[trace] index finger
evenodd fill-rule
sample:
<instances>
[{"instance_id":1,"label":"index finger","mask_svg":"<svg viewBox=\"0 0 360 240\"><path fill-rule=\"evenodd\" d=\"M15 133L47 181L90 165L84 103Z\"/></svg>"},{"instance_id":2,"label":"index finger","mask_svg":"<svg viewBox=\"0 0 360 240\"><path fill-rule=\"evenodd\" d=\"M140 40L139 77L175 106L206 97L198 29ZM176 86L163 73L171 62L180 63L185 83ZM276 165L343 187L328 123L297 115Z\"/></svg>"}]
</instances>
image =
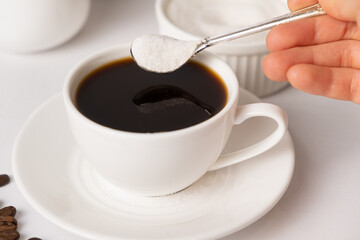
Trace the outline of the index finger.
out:
<instances>
[{"instance_id":1,"label":"index finger","mask_svg":"<svg viewBox=\"0 0 360 240\"><path fill-rule=\"evenodd\" d=\"M346 39L360 40L360 32L356 24L352 22L345 22L337 20L328 16L323 16L319 17L311 18L277 26L270 31L267 37L267 43L268 49L272 52L298 46L314 45Z\"/></svg>"}]
</instances>

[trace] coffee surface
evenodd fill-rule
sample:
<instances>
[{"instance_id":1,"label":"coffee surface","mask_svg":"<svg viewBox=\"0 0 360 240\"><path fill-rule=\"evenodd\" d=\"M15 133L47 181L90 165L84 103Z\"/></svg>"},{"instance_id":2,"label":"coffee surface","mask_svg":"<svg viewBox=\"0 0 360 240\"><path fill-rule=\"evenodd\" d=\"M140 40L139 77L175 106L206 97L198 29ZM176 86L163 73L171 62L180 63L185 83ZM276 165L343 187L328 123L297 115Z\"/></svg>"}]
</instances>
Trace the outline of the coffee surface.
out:
<instances>
[{"instance_id":1,"label":"coffee surface","mask_svg":"<svg viewBox=\"0 0 360 240\"><path fill-rule=\"evenodd\" d=\"M80 112L88 118L102 125L115 129L132 132L160 132L176 130L195 125L208 119L216 114L225 106L227 99L227 90L221 78L210 69L194 61L190 61L174 72L161 74L149 72L142 69L130 58L124 58L107 64L96 69L83 79L76 92L76 105Z\"/></svg>"}]
</instances>

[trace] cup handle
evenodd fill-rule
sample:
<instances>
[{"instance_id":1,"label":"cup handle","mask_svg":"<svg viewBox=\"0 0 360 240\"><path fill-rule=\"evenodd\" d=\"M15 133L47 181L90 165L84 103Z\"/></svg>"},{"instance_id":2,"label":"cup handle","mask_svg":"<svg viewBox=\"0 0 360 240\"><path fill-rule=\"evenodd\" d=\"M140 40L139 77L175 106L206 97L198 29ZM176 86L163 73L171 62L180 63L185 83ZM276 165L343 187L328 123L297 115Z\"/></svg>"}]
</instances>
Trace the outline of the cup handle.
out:
<instances>
[{"instance_id":1,"label":"cup handle","mask_svg":"<svg viewBox=\"0 0 360 240\"><path fill-rule=\"evenodd\" d=\"M209 170L210 171L216 170L225 167L235 164L256 156L266 151L271 148L279 142L287 131L288 122L286 113L278 106L272 104L264 103L255 103L238 107L235 114L234 121L234 125L238 125L250 118L255 117L268 117L272 119L277 122L277 129L269 136L257 143L253 144L253 145L232 153L221 155L217 161Z\"/></svg>"}]
</instances>

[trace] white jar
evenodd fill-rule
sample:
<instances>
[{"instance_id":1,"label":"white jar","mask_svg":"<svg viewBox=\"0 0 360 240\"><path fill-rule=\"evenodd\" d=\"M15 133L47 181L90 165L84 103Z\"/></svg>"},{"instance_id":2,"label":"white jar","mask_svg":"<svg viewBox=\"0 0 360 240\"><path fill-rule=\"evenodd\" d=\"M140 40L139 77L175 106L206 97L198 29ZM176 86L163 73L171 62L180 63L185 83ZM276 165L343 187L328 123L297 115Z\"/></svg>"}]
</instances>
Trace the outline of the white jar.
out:
<instances>
[{"instance_id":1,"label":"white jar","mask_svg":"<svg viewBox=\"0 0 360 240\"><path fill-rule=\"evenodd\" d=\"M0 49L16 52L35 52L45 50L59 45L65 42L75 35L82 27L86 21L90 8L90 0L0 0Z\"/></svg>"},{"instance_id":2,"label":"white jar","mask_svg":"<svg viewBox=\"0 0 360 240\"><path fill-rule=\"evenodd\" d=\"M196 40L204 37L213 36L238 30L243 27L248 26L289 12L285 0L221 0L157 0L156 5L156 12L160 33L180 39L185 40ZM267 32L257 34L206 49L222 58L234 71L238 79L240 86L260 97L264 97L281 89L289 84L286 82L274 82L268 79L264 74L262 68L262 63L263 59L268 52L266 45L266 36Z\"/></svg>"}]
</instances>

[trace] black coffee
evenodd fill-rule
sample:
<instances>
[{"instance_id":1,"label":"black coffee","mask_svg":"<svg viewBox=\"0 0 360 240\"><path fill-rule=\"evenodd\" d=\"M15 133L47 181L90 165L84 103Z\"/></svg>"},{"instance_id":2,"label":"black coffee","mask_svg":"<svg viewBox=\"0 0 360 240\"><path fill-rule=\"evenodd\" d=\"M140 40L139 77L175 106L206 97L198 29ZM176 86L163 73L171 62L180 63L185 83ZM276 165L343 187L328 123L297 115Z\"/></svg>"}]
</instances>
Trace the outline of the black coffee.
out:
<instances>
[{"instance_id":1,"label":"black coffee","mask_svg":"<svg viewBox=\"0 0 360 240\"><path fill-rule=\"evenodd\" d=\"M133 132L157 132L170 131L185 128L202 122L210 118L220 111L225 106L227 99L227 90L221 78L211 70L201 64L191 61L176 71L169 73L154 73L143 70L130 58L115 61L100 67L89 74L80 84L76 94L76 105L80 112L90 119L102 125L115 129Z\"/></svg>"}]
</instances>

